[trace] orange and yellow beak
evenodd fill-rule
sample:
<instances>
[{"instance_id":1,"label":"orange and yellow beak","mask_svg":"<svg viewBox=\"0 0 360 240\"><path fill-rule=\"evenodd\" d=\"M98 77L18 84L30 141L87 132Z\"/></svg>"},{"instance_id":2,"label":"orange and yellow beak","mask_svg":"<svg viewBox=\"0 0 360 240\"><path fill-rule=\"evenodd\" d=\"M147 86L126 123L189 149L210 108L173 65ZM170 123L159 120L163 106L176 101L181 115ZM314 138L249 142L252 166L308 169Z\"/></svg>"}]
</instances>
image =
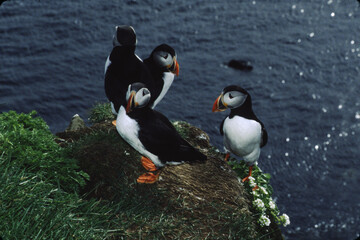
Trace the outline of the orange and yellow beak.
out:
<instances>
[{"instance_id":1,"label":"orange and yellow beak","mask_svg":"<svg viewBox=\"0 0 360 240\"><path fill-rule=\"evenodd\" d=\"M225 111L227 108L226 104L223 104L222 97L224 96L221 94L215 101L213 105L212 112L218 112Z\"/></svg>"},{"instance_id":2,"label":"orange and yellow beak","mask_svg":"<svg viewBox=\"0 0 360 240\"><path fill-rule=\"evenodd\" d=\"M176 57L173 57L173 63L169 68L171 72L177 76L179 75L179 65L176 59Z\"/></svg>"},{"instance_id":3,"label":"orange and yellow beak","mask_svg":"<svg viewBox=\"0 0 360 240\"><path fill-rule=\"evenodd\" d=\"M132 109L133 107L137 105L134 100L134 98L136 94L135 90L134 92L133 90L130 94L130 96L128 100L126 109L126 113L129 113Z\"/></svg>"}]
</instances>

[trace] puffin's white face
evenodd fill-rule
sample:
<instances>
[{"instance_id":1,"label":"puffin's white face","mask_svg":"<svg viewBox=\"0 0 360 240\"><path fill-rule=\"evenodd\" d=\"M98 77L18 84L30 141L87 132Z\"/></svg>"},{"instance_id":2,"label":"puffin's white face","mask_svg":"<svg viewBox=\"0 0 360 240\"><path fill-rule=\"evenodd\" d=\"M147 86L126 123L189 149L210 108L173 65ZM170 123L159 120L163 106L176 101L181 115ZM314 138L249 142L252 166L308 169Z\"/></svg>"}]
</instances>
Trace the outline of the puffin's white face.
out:
<instances>
[{"instance_id":1,"label":"puffin's white face","mask_svg":"<svg viewBox=\"0 0 360 240\"><path fill-rule=\"evenodd\" d=\"M131 84L130 86L129 84L128 90L126 94L126 99L128 103L127 106L126 111L129 112L133 109L136 108L140 108L144 107L149 103L151 96L151 94L149 90L145 87L137 88L133 89Z\"/></svg>"},{"instance_id":2,"label":"puffin's white face","mask_svg":"<svg viewBox=\"0 0 360 240\"><path fill-rule=\"evenodd\" d=\"M170 53L163 51L157 51L153 53L153 60L161 67L165 67L169 69L173 64L176 57L172 57Z\"/></svg>"},{"instance_id":3,"label":"puffin's white face","mask_svg":"<svg viewBox=\"0 0 360 240\"><path fill-rule=\"evenodd\" d=\"M229 91L222 95L221 102L222 100L223 105L230 109L232 108L236 108L242 105L245 101L247 97L247 95L241 92L237 91Z\"/></svg>"},{"instance_id":4,"label":"puffin's white face","mask_svg":"<svg viewBox=\"0 0 360 240\"><path fill-rule=\"evenodd\" d=\"M135 106L135 107L140 108L145 106L149 103L151 96L150 91L146 88L140 88L136 93L134 98Z\"/></svg>"}]
</instances>

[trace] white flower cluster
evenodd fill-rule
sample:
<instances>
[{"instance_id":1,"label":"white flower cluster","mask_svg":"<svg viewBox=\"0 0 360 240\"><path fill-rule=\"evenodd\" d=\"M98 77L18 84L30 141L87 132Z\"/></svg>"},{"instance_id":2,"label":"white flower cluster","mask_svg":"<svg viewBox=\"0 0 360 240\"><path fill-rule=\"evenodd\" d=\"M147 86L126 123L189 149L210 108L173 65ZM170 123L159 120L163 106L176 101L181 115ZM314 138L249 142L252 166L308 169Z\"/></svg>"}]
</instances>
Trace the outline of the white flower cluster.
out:
<instances>
[{"instance_id":1,"label":"white flower cluster","mask_svg":"<svg viewBox=\"0 0 360 240\"><path fill-rule=\"evenodd\" d=\"M261 226L269 226L271 222L269 218L264 214L262 214L259 219L259 222Z\"/></svg>"},{"instance_id":2,"label":"white flower cluster","mask_svg":"<svg viewBox=\"0 0 360 240\"><path fill-rule=\"evenodd\" d=\"M260 175L260 177L255 179L255 178L251 176L248 178L249 182L249 185L252 189L251 193L254 199L253 201L253 205L256 209L259 214L258 224L259 223L261 227L266 227L270 226L271 222L270 217L273 217L274 220L276 220L277 224L281 224L284 226L290 225L290 219L287 214L283 214L279 217L279 211L274 200L272 199L271 194L271 187L267 189L267 181L269 178L269 176L265 174L266 175ZM260 173L262 171L259 169Z\"/></svg>"},{"instance_id":3,"label":"white flower cluster","mask_svg":"<svg viewBox=\"0 0 360 240\"><path fill-rule=\"evenodd\" d=\"M282 222L283 222L283 226L285 226L285 227L290 224L290 219L288 215L284 213L284 214L279 217Z\"/></svg>"},{"instance_id":4,"label":"white flower cluster","mask_svg":"<svg viewBox=\"0 0 360 240\"><path fill-rule=\"evenodd\" d=\"M263 209L265 206L264 202L260 199L259 198L255 200L254 199L253 204L254 206L260 209Z\"/></svg>"},{"instance_id":5,"label":"white flower cluster","mask_svg":"<svg viewBox=\"0 0 360 240\"><path fill-rule=\"evenodd\" d=\"M273 200L272 199L269 201L269 205L270 209L275 210L276 206Z\"/></svg>"},{"instance_id":6,"label":"white flower cluster","mask_svg":"<svg viewBox=\"0 0 360 240\"><path fill-rule=\"evenodd\" d=\"M266 195L268 195L268 194L267 190L263 187L260 187L261 192Z\"/></svg>"},{"instance_id":7,"label":"white flower cluster","mask_svg":"<svg viewBox=\"0 0 360 240\"><path fill-rule=\"evenodd\" d=\"M248 178L250 187L254 188L255 186L256 188L255 178L254 178L251 176Z\"/></svg>"}]
</instances>

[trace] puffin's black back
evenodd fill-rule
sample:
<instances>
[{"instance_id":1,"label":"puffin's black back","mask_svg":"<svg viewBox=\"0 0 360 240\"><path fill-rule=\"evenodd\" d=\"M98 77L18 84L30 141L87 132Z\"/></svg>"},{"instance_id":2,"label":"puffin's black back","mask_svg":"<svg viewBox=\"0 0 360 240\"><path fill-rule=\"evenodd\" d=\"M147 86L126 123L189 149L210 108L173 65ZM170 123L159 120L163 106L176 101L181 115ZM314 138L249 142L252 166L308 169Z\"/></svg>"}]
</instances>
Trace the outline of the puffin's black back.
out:
<instances>
[{"instance_id":1,"label":"puffin's black back","mask_svg":"<svg viewBox=\"0 0 360 240\"><path fill-rule=\"evenodd\" d=\"M192 146L180 136L169 120L162 114L147 107L147 108L138 109L129 113L129 116L137 121L140 127L139 134L139 139L148 151L158 156L163 163L168 162L179 162L183 161L188 162L205 161L207 157Z\"/></svg>"},{"instance_id":2,"label":"puffin's black back","mask_svg":"<svg viewBox=\"0 0 360 240\"><path fill-rule=\"evenodd\" d=\"M149 90L153 89L152 77L148 69L144 64L135 54L135 46L118 46L114 47L109 57L111 63L108 68L105 74L105 91L109 101L113 102L116 111L118 111L121 105L126 105L126 92L129 85L135 82L141 82L148 86Z\"/></svg>"}]
</instances>

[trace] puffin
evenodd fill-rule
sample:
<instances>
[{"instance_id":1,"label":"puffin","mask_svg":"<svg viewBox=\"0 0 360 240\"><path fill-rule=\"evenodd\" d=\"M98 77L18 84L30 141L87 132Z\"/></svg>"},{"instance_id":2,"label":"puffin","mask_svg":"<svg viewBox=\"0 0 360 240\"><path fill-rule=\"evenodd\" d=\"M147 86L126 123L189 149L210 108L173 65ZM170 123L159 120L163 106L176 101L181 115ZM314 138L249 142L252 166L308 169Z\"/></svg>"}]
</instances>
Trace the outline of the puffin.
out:
<instances>
[{"instance_id":1,"label":"puffin","mask_svg":"<svg viewBox=\"0 0 360 240\"><path fill-rule=\"evenodd\" d=\"M252 170L253 166L258 160L260 156L260 149L266 145L268 140L268 135L264 125L254 113L252 107L252 102L250 94L242 87L234 85L226 86L213 104L212 112L217 112L224 111L229 108L231 113L220 123L220 133L223 137L224 146L226 154L225 157L225 161L229 161L230 153L243 158L243 159L249 167L249 175L242 179L242 182L248 181L250 176L252 175Z\"/></svg>"},{"instance_id":2,"label":"puffin","mask_svg":"<svg viewBox=\"0 0 360 240\"><path fill-rule=\"evenodd\" d=\"M181 137L167 117L157 111L153 110L150 106L151 93L147 87L142 83L133 83L128 86L126 95L127 105L121 105L118 112L116 123L116 128L121 137L130 145L142 155L141 160L142 165L148 172L138 177L137 182L151 184L156 182L158 178L162 168L168 165L176 165L188 162L188 163L203 162L208 158L198 150L193 147L185 140Z\"/></svg>"},{"instance_id":3,"label":"puffin","mask_svg":"<svg viewBox=\"0 0 360 240\"><path fill-rule=\"evenodd\" d=\"M125 97L128 85L135 82L142 82L152 88L152 78L148 69L139 57L135 54L135 50L137 42L135 30L130 26L122 25L120 26L116 26L116 32L113 38L113 48L105 63L105 82L104 80L105 93L111 104L112 112L116 115L121 105L127 104L126 103Z\"/></svg>"},{"instance_id":4,"label":"puffin","mask_svg":"<svg viewBox=\"0 0 360 240\"><path fill-rule=\"evenodd\" d=\"M150 56L143 63L142 59L135 54L135 50L137 42L136 34L133 27L125 25L116 26L116 32L113 38L113 48L105 63L105 69L104 73L105 77L105 93L111 104L112 112L116 115L120 106L126 103L125 94L127 90L127 86L132 83L139 82L144 83L151 92L153 92L151 101L150 102L153 108L159 103L166 93L173 82L174 76L179 74L179 65L176 59L176 54L173 48L165 44L160 45L154 49ZM116 124L114 120L113 124Z\"/></svg>"},{"instance_id":5,"label":"puffin","mask_svg":"<svg viewBox=\"0 0 360 240\"><path fill-rule=\"evenodd\" d=\"M166 44L161 44L155 48L152 52L149 57L144 60L144 63L148 68L151 73L153 80L154 88L150 89L152 96L152 98L149 104L153 109L161 101L169 89L172 84L175 77L179 75L179 65L177 60L177 56L175 50L170 46Z\"/></svg>"}]
</instances>

